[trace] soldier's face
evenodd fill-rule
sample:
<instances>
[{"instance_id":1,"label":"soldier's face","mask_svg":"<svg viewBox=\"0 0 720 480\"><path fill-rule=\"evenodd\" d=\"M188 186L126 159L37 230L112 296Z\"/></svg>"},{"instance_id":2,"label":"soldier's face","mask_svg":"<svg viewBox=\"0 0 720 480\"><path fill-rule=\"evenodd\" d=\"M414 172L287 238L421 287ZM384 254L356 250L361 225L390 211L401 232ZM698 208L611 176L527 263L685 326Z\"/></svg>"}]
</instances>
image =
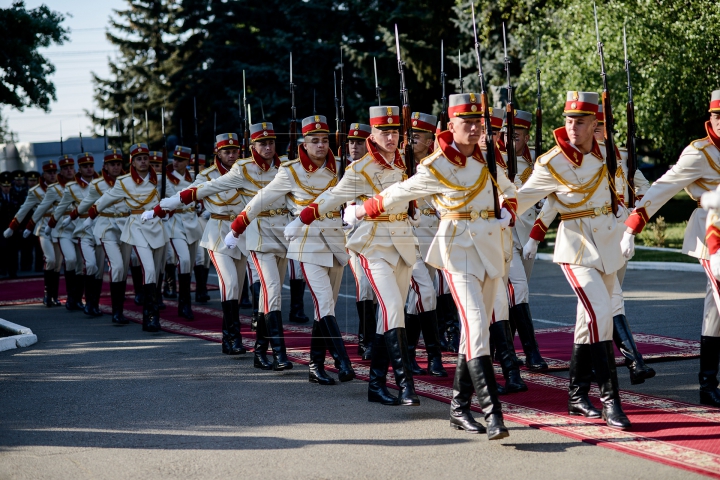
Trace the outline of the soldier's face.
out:
<instances>
[{"instance_id":1,"label":"soldier's face","mask_svg":"<svg viewBox=\"0 0 720 480\"><path fill-rule=\"evenodd\" d=\"M522 154L529 140L529 134L527 129L523 128L519 128L515 127L514 132L515 137L514 141L515 151L517 155ZM505 141L507 145L507 133L504 133Z\"/></svg>"},{"instance_id":2,"label":"soldier's face","mask_svg":"<svg viewBox=\"0 0 720 480\"><path fill-rule=\"evenodd\" d=\"M269 139L271 140L265 140L254 142L253 147L256 152L264 159L269 161L273 159L276 153L275 140Z\"/></svg>"},{"instance_id":3,"label":"soldier's face","mask_svg":"<svg viewBox=\"0 0 720 480\"><path fill-rule=\"evenodd\" d=\"M94 165L92 164L84 164L79 167L79 169L82 177L93 177L95 172L94 171Z\"/></svg>"},{"instance_id":4,"label":"soldier's face","mask_svg":"<svg viewBox=\"0 0 720 480\"><path fill-rule=\"evenodd\" d=\"M52 170L50 171L44 171L43 173L43 177L46 183L49 184L55 183L57 180L57 170Z\"/></svg>"},{"instance_id":5,"label":"soldier's face","mask_svg":"<svg viewBox=\"0 0 720 480\"><path fill-rule=\"evenodd\" d=\"M28 188L31 188L37 185L38 181L34 178L28 178L27 180L27 184Z\"/></svg>"},{"instance_id":6,"label":"soldier's face","mask_svg":"<svg viewBox=\"0 0 720 480\"><path fill-rule=\"evenodd\" d=\"M448 124L448 128L453 134L454 141L459 145L471 145L478 144L481 139L482 127L481 118L467 118L453 117Z\"/></svg>"},{"instance_id":7,"label":"soldier's face","mask_svg":"<svg viewBox=\"0 0 720 480\"><path fill-rule=\"evenodd\" d=\"M61 168L60 173L64 178L69 179L73 178L75 174L75 170L74 165L66 165L62 167Z\"/></svg>"},{"instance_id":8,"label":"soldier's face","mask_svg":"<svg viewBox=\"0 0 720 480\"><path fill-rule=\"evenodd\" d=\"M348 152L353 161L357 160L363 157L367 153L367 149L365 140L359 139L350 139L348 142Z\"/></svg>"},{"instance_id":9,"label":"soldier's face","mask_svg":"<svg viewBox=\"0 0 720 480\"><path fill-rule=\"evenodd\" d=\"M399 142L400 133L398 129L382 130L373 127L372 130L371 139L376 145L379 150L384 153L393 153L397 150Z\"/></svg>"},{"instance_id":10,"label":"soldier's face","mask_svg":"<svg viewBox=\"0 0 720 480\"><path fill-rule=\"evenodd\" d=\"M179 174L184 175L185 172L187 168L189 161L190 160L185 159L181 160L176 158L173 158L173 169L179 173Z\"/></svg>"},{"instance_id":11,"label":"soldier's face","mask_svg":"<svg viewBox=\"0 0 720 480\"><path fill-rule=\"evenodd\" d=\"M413 132L413 138L414 142L413 146L413 150L416 155L426 155L429 147L433 142L433 138L432 134L424 132Z\"/></svg>"},{"instance_id":12,"label":"soldier's face","mask_svg":"<svg viewBox=\"0 0 720 480\"><path fill-rule=\"evenodd\" d=\"M233 165L237 160L239 156L239 149L235 148L225 148L227 149L222 149L218 151L218 157L222 163L224 167L228 168L232 168Z\"/></svg>"},{"instance_id":13,"label":"soldier's face","mask_svg":"<svg viewBox=\"0 0 720 480\"><path fill-rule=\"evenodd\" d=\"M116 177L120 175L122 171L122 162L120 161L114 161L106 163L105 162L104 168L110 176Z\"/></svg>"},{"instance_id":14,"label":"soldier's face","mask_svg":"<svg viewBox=\"0 0 720 480\"><path fill-rule=\"evenodd\" d=\"M597 118L593 115L585 115L587 116L573 117L569 116L565 118L565 128L569 138L572 143L577 146L586 145L592 142L594 131L597 126Z\"/></svg>"},{"instance_id":15,"label":"soldier's face","mask_svg":"<svg viewBox=\"0 0 720 480\"><path fill-rule=\"evenodd\" d=\"M135 170L140 174L144 174L149 171L150 165L150 160L149 155L141 154L133 157L132 163Z\"/></svg>"},{"instance_id":16,"label":"soldier's face","mask_svg":"<svg viewBox=\"0 0 720 480\"><path fill-rule=\"evenodd\" d=\"M710 120L711 126L713 130L716 135L720 136L720 114L718 113L712 113L710 116Z\"/></svg>"},{"instance_id":17,"label":"soldier's face","mask_svg":"<svg viewBox=\"0 0 720 480\"><path fill-rule=\"evenodd\" d=\"M5 195L9 194L12 187L9 185L2 185L1 188L3 194Z\"/></svg>"},{"instance_id":18,"label":"soldier's face","mask_svg":"<svg viewBox=\"0 0 720 480\"><path fill-rule=\"evenodd\" d=\"M326 134L319 134L317 135L306 135L304 141L307 153L313 159L325 159L329 150L329 136Z\"/></svg>"},{"instance_id":19,"label":"soldier's face","mask_svg":"<svg viewBox=\"0 0 720 480\"><path fill-rule=\"evenodd\" d=\"M594 137L597 142L604 142L604 125L599 123L598 124L595 128L593 133Z\"/></svg>"},{"instance_id":20,"label":"soldier's face","mask_svg":"<svg viewBox=\"0 0 720 480\"><path fill-rule=\"evenodd\" d=\"M25 179L23 178L15 178L14 181L15 186L19 187L23 187L25 183Z\"/></svg>"}]
</instances>

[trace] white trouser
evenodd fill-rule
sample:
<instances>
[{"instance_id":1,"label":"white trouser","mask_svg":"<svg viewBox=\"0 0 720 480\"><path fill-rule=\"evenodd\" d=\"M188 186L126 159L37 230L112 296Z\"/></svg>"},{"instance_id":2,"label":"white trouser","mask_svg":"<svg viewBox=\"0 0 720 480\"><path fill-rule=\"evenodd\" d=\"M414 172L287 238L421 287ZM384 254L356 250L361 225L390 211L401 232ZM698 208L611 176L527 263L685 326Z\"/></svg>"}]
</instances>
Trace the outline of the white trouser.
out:
<instances>
[{"instance_id":1,"label":"white trouser","mask_svg":"<svg viewBox=\"0 0 720 480\"><path fill-rule=\"evenodd\" d=\"M507 293L509 306L512 307L519 304L529 303L529 292L528 281L530 277L535 259L525 260L522 257L522 247L518 248L515 244L513 247L513 255L510 263L509 272L509 278L507 284Z\"/></svg>"},{"instance_id":2,"label":"white trouser","mask_svg":"<svg viewBox=\"0 0 720 480\"><path fill-rule=\"evenodd\" d=\"M413 268L400 259L397 265L390 265L386 260L375 260L371 262L362 255L358 255L362 266L378 301L377 334L383 334L389 330L405 327L404 308Z\"/></svg>"},{"instance_id":3,"label":"white trouser","mask_svg":"<svg viewBox=\"0 0 720 480\"><path fill-rule=\"evenodd\" d=\"M59 272L61 270L62 262L62 255L59 244L57 242L53 242L50 238L43 236L38 237L44 258L44 269L46 270Z\"/></svg>"},{"instance_id":4,"label":"white trouser","mask_svg":"<svg viewBox=\"0 0 720 480\"><path fill-rule=\"evenodd\" d=\"M288 259L288 272L290 280L304 280L302 269L301 262L292 259Z\"/></svg>"},{"instance_id":5,"label":"white trouser","mask_svg":"<svg viewBox=\"0 0 720 480\"><path fill-rule=\"evenodd\" d=\"M438 271L438 273L435 277L435 287L437 296L448 294L452 294L451 293L446 276L446 273L443 271Z\"/></svg>"},{"instance_id":6,"label":"white trouser","mask_svg":"<svg viewBox=\"0 0 720 480\"><path fill-rule=\"evenodd\" d=\"M258 281L259 279L261 285L258 305L260 313L268 313L281 310L282 300L282 288L287 265L287 258L280 257L272 253L250 251L250 256L255 267Z\"/></svg>"},{"instance_id":7,"label":"white trouser","mask_svg":"<svg viewBox=\"0 0 720 480\"><path fill-rule=\"evenodd\" d=\"M446 279L458 309L460 319L461 333L459 348L459 352L465 355L467 361L477 357L490 355L489 341L490 337L489 331L494 303L502 278L491 279L486 273L481 278L469 273L451 273L446 270Z\"/></svg>"},{"instance_id":8,"label":"white trouser","mask_svg":"<svg viewBox=\"0 0 720 480\"><path fill-rule=\"evenodd\" d=\"M302 262L301 267L305 281L311 294L314 306L314 320L317 321L327 316L335 316L335 307L342 281L343 271L343 266L334 258L332 267L328 267Z\"/></svg>"},{"instance_id":9,"label":"white trouser","mask_svg":"<svg viewBox=\"0 0 720 480\"><path fill-rule=\"evenodd\" d=\"M142 269L144 284L153 284L157 283L160 274L164 271L165 259L165 246L155 249L148 246L132 246L134 252Z\"/></svg>"},{"instance_id":10,"label":"white trouser","mask_svg":"<svg viewBox=\"0 0 720 480\"><path fill-rule=\"evenodd\" d=\"M708 277L708 281L706 289L706 294L704 306L702 332L701 336L720 337L720 316L718 306L720 303L720 283L714 277L710 269L710 261L701 259L700 261L704 268Z\"/></svg>"},{"instance_id":11,"label":"white trouser","mask_svg":"<svg viewBox=\"0 0 720 480\"><path fill-rule=\"evenodd\" d=\"M71 238L59 238L58 241L65 265L65 271L74 271L78 274L82 274L82 265L78 261L79 254L78 251L79 248L76 242Z\"/></svg>"},{"instance_id":12,"label":"white trouser","mask_svg":"<svg viewBox=\"0 0 720 480\"><path fill-rule=\"evenodd\" d=\"M109 267L110 281L114 283L117 282L122 282L126 280L131 253L132 246L123 242L118 242L111 240L102 240L101 245L104 251Z\"/></svg>"},{"instance_id":13,"label":"white trouser","mask_svg":"<svg viewBox=\"0 0 720 480\"><path fill-rule=\"evenodd\" d=\"M140 262L135 252L131 245L131 266L134 267L140 266Z\"/></svg>"},{"instance_id":14,"label":"white trouser","mask_svg":"<svg viewBox=\"0 0 720 480\"><path fill-rule=\"evenodd\" d=\"M559 264L578 299L574 344L590 344L612 340L613 329L612 310L612 297L613 288L617 278L615 272L611 274L606 274L594 268L571 264Z\"/></svg>"},{"instance_id":15,"label":"white trouser","mask_svg":"<svg viewBox=\"0 0 720 480\"><path fill-rule=\"evenodd\" d=\"M206 248L198 246L196 249L195 262L195 266L202 266L206 268L209 268L211 262Z\"/></svg>"},{"instance_id":16,"label":"white trouser","mask_svg":"<svg viewBox=\"0 0 720 480\"><path fill-rule=\"evenodd\" d=\"M83 266L83 275L93 276L97 279L103 279L105 255L102 246L96 244L94 238L86 237L78 238L78 245L82 260Z\"/></svg>"},{"instance_id":17,"label":"white trouser","mask_svg":"<svg viewBox=\"0 0 720 480\"><path fill-rule=\"evenodd\" d=\"M356 290L356 302L371 300L375 300L375 297L372 288L362 267L357 253L351 250L348 250L349 257L348 265L355 280Z\"/></svg>"},{"instance_id":18,"label":"white trouser","mask_svg":"<svg viewBox=\"0 0 720 480\"><path fill-rule=\"evenodd\" d=\"M437 297L433 280L436 275L436 269L426 264L423 260L418 250L416 262L413 266L409 292L407 297L406 310L408 314L415 315L424 312L436 310L437 302Z\"/></svg>"},{"instance_id":19,"label":"white trouser","mask_svg":"<svg viewBox=\"0 0 720 480\"><path fill-rule=\"evenodd\" d=\"M188 244L184 239L174 238L169 240L171 246L168 250L173 252L173 256L177 259L178 274L185 274L192 273L194 265L194 261L197 247L198 247L198 243Z\"/></svg>"},{"instance_id":20,"label":"white trouser","mask_svg":"<svg viewBox=\"0 0 720 480\"><path fill-rule=\"evenodd\" d=\"M491 324L497 321L505 321L509 320L509 274L511 261L506 261L505 266L505 275L499 279L499 285L496 291L491 319Z\"/></svg>"},{"instance_id":21,"label":"white trouser","mask_svg":"<svg viewBox=\"0 0 720 480\"><path fill-rule=\"evenodd\" d=\"M220 287L221 302L232 300L239 300L242 289L245 279L245 272L247 261L247 257L243 256L239 260L224 254L208 250L209 255L218 275Z\"/></svg>"}]
</instances>

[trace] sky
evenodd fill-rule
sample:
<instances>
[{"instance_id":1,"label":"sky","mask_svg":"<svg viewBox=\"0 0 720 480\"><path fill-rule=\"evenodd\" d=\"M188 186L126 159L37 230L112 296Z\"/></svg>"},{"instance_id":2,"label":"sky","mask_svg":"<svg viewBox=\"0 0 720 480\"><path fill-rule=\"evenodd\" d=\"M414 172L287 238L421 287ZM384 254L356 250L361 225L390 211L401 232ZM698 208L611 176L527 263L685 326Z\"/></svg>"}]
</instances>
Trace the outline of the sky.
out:
<instances>
[{"instance_id":1,"label":"sky","mask_svg":"<svg viewBox=\"0 0 720 480\"><path fill-rule=\"evenodd\" d=\"M62 45L54 45L40 51L56 66L56 71L50 78L56 88L57 101L51 102L49 114L37 108L27 108L21 112L8 107L2 108L2 118L7 119L10 130L14 132L16 141L31 142L59 141L61 126L64 137L77 137L80 130L84 136L91 136L91 125L84 113L85 109L93 111L94 107L91 71L102 77L109 76L108 57L112 58L115 54L116 50L105 37L108 20L114 9L122 9L127 2L122 0L25 0L26 8L31 9L44 4L53 10L67 15L63 25L71 29L70 40ZM0 8L7 8L12 4L12 0L0 0Z\"/></svg>"}]
</instances>

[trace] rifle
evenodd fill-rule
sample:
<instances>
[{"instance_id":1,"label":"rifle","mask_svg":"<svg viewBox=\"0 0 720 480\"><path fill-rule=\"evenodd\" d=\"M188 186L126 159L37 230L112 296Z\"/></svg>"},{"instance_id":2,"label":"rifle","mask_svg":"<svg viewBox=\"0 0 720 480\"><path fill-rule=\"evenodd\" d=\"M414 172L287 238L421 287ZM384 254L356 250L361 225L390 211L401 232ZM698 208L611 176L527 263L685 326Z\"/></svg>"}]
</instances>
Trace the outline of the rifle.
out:
<instances>
[{"instance_id":1,"label":"rifle","mask_svg":"<svg viewBox=\"0 0 720 480\"><path fill-rule=\"evenodd\" d=\"M199 166L200 168L199 159L199 154L200 156L199 147L198 122L197 117L196 103L196 99L194 96L193 101L194 113L195 147L195 160L194 171L196 178L199 173Z\"/></svg>"},{"instance_id":2,"label":"rifle","mask_svg":"<svg viewBox=\"0 0 720 480\"><path fill-rule=\"evenodd\" d=\"M134 99L135 98L131 99L131 144L135 144L135 139L134 118Z\"/></svg>"},{"instance_id":3,"label":"rifle","mask_svg":"<svg viewBox=\"0 0 720 480\"><path fill-rule=\"evenodd\" d=\"M161 174L161 179L160 200L164 199L166 194L166 173L168 161L168 157L167 140L165 132L164 117L165 119L165 111L164 106L161 109L161 122L163 141L162 153Z\"/></svg>"},{"instance_id":4,"label":"rifle","mask_svg":"<svg viewBox=\"0 0 720 480\"><path fill-rule=\"evenodd\" d=\"M243 115L241 115L243 126L242 124L243 136L243 158L250 158L249 126L249 122L247 118ZM248 110L248 106L247 102L246 93L245 72L243 69L243 96L242 103L243 113Z\"/></svg>"},{"instance_id":5,"label":"rifle","mask_svg":"<svg viewBox=\"0 0 720 480\"><path fill-rule=\"evenodd\" d=\"M180 133L179 140L179 145L185 146L184 145L183 125L182 119L181 117L179 120Z\"/></svg>"},{"instance_id":6,"label":"rifle","mask_svg":"<svg viewBox=\"0 0 720 480\"><path fill-rule=\"evenodd\" d=\"M291 116L289 128L288 160L293 160L296 158L297 144L297 124L295 100L295 84L293 83L292 68L292 52L290 52L290 84L289 82L291 98Z\"/></svg>"},{"instance_id":7,"label":"rifle","mask_svg":"<svg viewBox=\"0 0 720 480\"><path fill-rule=\"evenodd\" d=\"M84 153L84 148L83 143L81 130L79 133L80 149L80 153Z\"/></svg>"},{"instance_id":8,"label":"rifle","mask_svg":"<svg viewBox=\"0 0 720 480\"><path fill-rule=\"evenodd\" d=\"M605 119L605 135L606 161L611 198L611 205L613 214L617 216L618 211L617 196L615 181L615 177L617 169L617 161L613 133L614 135L614 122L612 114L612 109L605 65L603 45L600 39L596 5L593 2L595 26L597 41L597 47L601 65L601 74L603 82L602 103Z\"/></svg>"},{"instance_id":9,"label":"rifle","mask_svg":"<svg viewBox=\"0 0 720 480\"><path fill-rule=\"evenodd\" d=\"M477 34L474 7L474 3L471 3L476 58L478 66L478 74L480 86L481 106L486 128L487 166L490 176L491 176L495 218L499 219L501 214L497 186L497 167L495 155L494 139L488 102L488 96L486 90L479 50L479 42Z\"/></svg>"},{"instance_id":10,"label":"rifle","mask_svg":"<svg viewBox=\"0 0 720 480\"><path fill-rule=\"evenodd\" d=\"M515 149L514 111L513 94L513 88L510 79L510 60L507 53L506 31L504 21L503 24L503 32L504 60L507 82L506 124L506 148L508 163L507 162L508 172L508 176L511 182L513 182L517 173L517 159ZM487 149L491 149L490 145L488 145Z\"/></svg>"},{"instance_id":11,"label":"rifle","mask_svg":"<svg viewBox=\"0 0 720 480\"><path fill-rule=\"evenodd\" d=\"M145 110L145 127L146 141L148 144L149 146L149 134L148 117L147 110Z\"/></svg>"},{"instance_id":12,"label":"rifle","mask_svg":"<svg viewBox=\"0 0 720 480\"><path fill-rule=\"evenodd\" d=\"M216 157L217 155L215 149L216 144L217 128L217 114L218 113L214 112L213 131L213 137L212 141L213 149L213 163L215 163L217 159Z\"/></svg>"},{"instance_id":13,"label":"rifle","mask_svg":"<svg viewBox=\"0 0 720 480\"><path fill-rule=\"evenodd\" d=\"M442 89L441 105L440 120L440 127L441 131L445 131L447 128L447 109L446 84L446 75L444 71L444 42L445 41L441 40L441 66L440 77Z\"/></svg>"},{"instance_id":14,"label":"rifle","mask_svg":"<svg viewBox=\"0 0 720 480\"><path fill-rule=\"evenodd\" d=\"M376 94L378 101L378 106L381 106L381 87L379 86L378 79L376 61L375 56L373 59L374 64L375 86Z\"/></svg>"},{"instance_id":15,"label":"rifle","mask_svg":"<svg viewBox=\"0 0 720 480\"><path fill-rule=\"evenodd\" d=\"M636 124L635 119L633 95L631 83L630 68L630 61L628 57L627 50L626 29L624 24L623 29L624 57L625 57L625 68L627 75L628 100L626 108L627 114L628 132L628 136L626 145L628 153L627 164L627 168L628 198L630 207L635 206L635 186L634 177L638 167L636 147Z\"/></svg>"},{"instance_id":16,"label":"rifle","mask_svg":"<svg viewBox=\"0 0 720 480\"><path fill-rule=\"evenodd\" d=\"M62 128L62 122L60 122L60 144L61 156L64 155L63 141Z\"/></svg>"},{"instance_id":17,"label":"rifle","mask_svg":"<svg viewBox=\"0 0 720 480\"><path fill-rule=\"evenodd\" d=\"M397 24L395 25L396 52L397 56L398 68L400 76L400 96L402 104L403 135L404 135L403 147L407 176L410 177L415 174L415 164L413 144L412 130L411 111L404 71L404 63L401 58ZM415 208L415 202L410 202L408 209L408 215L414 218Z\"/></svg>"},{"instance_id":18,"label":"rifle","mask_svg":"<svg viewBox=\"0 0 720 480\"><path fill-rule=\"evenodd\" d=\"M342 56L342 46L340 52L340 105L340 116L339 127L340 133L339 137L335 140L340 142L339 153L341 158L340 163L340 168L338 174L338 180L342 179L346 167L347 159L346 143L347 132L344 105L344 66Z\"/></svg>"},{"instance_id":19,"label":"rifle","mask_svg":"<svg viewBox=\"0 0 720 480\"><path fill-rule=\"evenodd\" d=\"M459 49L458 53L458 57L459 77L460 93L464 93L464 89L462 71L461 57L461 53Z\"/></svg>"},{"instance_id":20,"label":"rifle","mask_svg":"<svg viewBox=\"0 0 720 480\"><path fill-rule=\"evenodd\" d=\"M536 53L536 57L537 67L536 71L537 83L537 101L535 129L535 158L538 158L542 153L542 113L541 100L540 65L539 61L540 41L540 37L538 37L538 47Z\"/></svg>"}]
</instances>

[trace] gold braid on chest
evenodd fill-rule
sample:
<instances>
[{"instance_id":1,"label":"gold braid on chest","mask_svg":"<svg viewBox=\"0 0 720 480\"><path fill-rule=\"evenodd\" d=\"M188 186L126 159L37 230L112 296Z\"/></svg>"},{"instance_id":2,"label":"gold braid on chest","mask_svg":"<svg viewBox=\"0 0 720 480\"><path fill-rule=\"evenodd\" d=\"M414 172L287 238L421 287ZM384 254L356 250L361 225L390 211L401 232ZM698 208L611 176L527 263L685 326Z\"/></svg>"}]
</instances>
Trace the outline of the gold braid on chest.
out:
<instances>
[{"instance_id":1,"label":"gold braid on chest","mask_svg":"<svg viewBox=\"0 0 720 480\"><path fill-rule=\"evenodd\" d=\"M572 203L566 203L559 199L556 193L553 193L558 203L567 208L571 209L579 207L587 203L601 184L603 180L607 175L607 168L604 163L598 171L588 182L576 185L568 182L548 163L546 166L553 178L571 191L566 193L572 193L586 195L583 199L578 202Z\"/></svg>"},{"instance_id":2,"label":"gold braid on chest","mask_svg":"<svg viewBox=\"0 0 720 480\"><path fill-rule=\"evenodd\" d=\"M263 188L269 184L270 183L269 181L265 182L265 181L254 180L250 175L247 169L246 165L242 165L242 169L245 179L246 179L251 183L259 190ZM254 195L254 192L253 194L250 195Z\"/></svg>"},{"instance_id":3,"label":"gold braid on chest","mask_svg":"<svg viewBox=\"0 0 720 480\"><path fill-rule=\"evenodd\" d=\"M303 184L300 180L297 174L292 167L288 167L289 170L298 187L313 198L306 200L299 199L290 192L286 194L296 205L305 207L309 205L321 194L328 189L336 185L338 181L335 175L326 186L320 188L316 188Z\"/></svg>"},{"instance_id":4,"label":"gold braid on chest","mask_svg":"<svg viewBox=\"0 0 720 480\"><path fill-rule=\"evenodd\" d=\"M147 195L144 199L140 200L141 194L134 195L129 192L125 186L123 182L120 183L122 190L127 194L129 198L123 199L126 205L131 209L135 210L142 209L148 204L156 198L159 200L159 195L157 189L153 189L151 193ZM131 203L129 200L136 203L136 204Z\"/></svg>"},{"instance_id":5,"label":"gold braid on chest","mask_svg":"<svg viewBox=\"0 0 720 480\"><path fill-rule=\"evenodd\" d=\"M533 169L532 167L526 167L525 169L519 176L520 179L522 184L524 185L530 177L532 173Z\"/></svg>"},{"instance_id":6,"label":"gold braid on chest","mask_svg":"<svg viewBox=\"0 0 720 480\"><path fill-rule=\"evenodd\" d=\"M450 181L431 165L428 165L427 168L444 186L458 192L464 192L463 196L456 198L451 198L441 194L432 195L434 200L440 206L449 210L456 210L465 207L480 193L485 189L489 176L489 172L487 168L483 167L477 181L472 185L467 187L456 184ZM447 203L448 200L452 203Z\"/></svg>"}]
</instances>

